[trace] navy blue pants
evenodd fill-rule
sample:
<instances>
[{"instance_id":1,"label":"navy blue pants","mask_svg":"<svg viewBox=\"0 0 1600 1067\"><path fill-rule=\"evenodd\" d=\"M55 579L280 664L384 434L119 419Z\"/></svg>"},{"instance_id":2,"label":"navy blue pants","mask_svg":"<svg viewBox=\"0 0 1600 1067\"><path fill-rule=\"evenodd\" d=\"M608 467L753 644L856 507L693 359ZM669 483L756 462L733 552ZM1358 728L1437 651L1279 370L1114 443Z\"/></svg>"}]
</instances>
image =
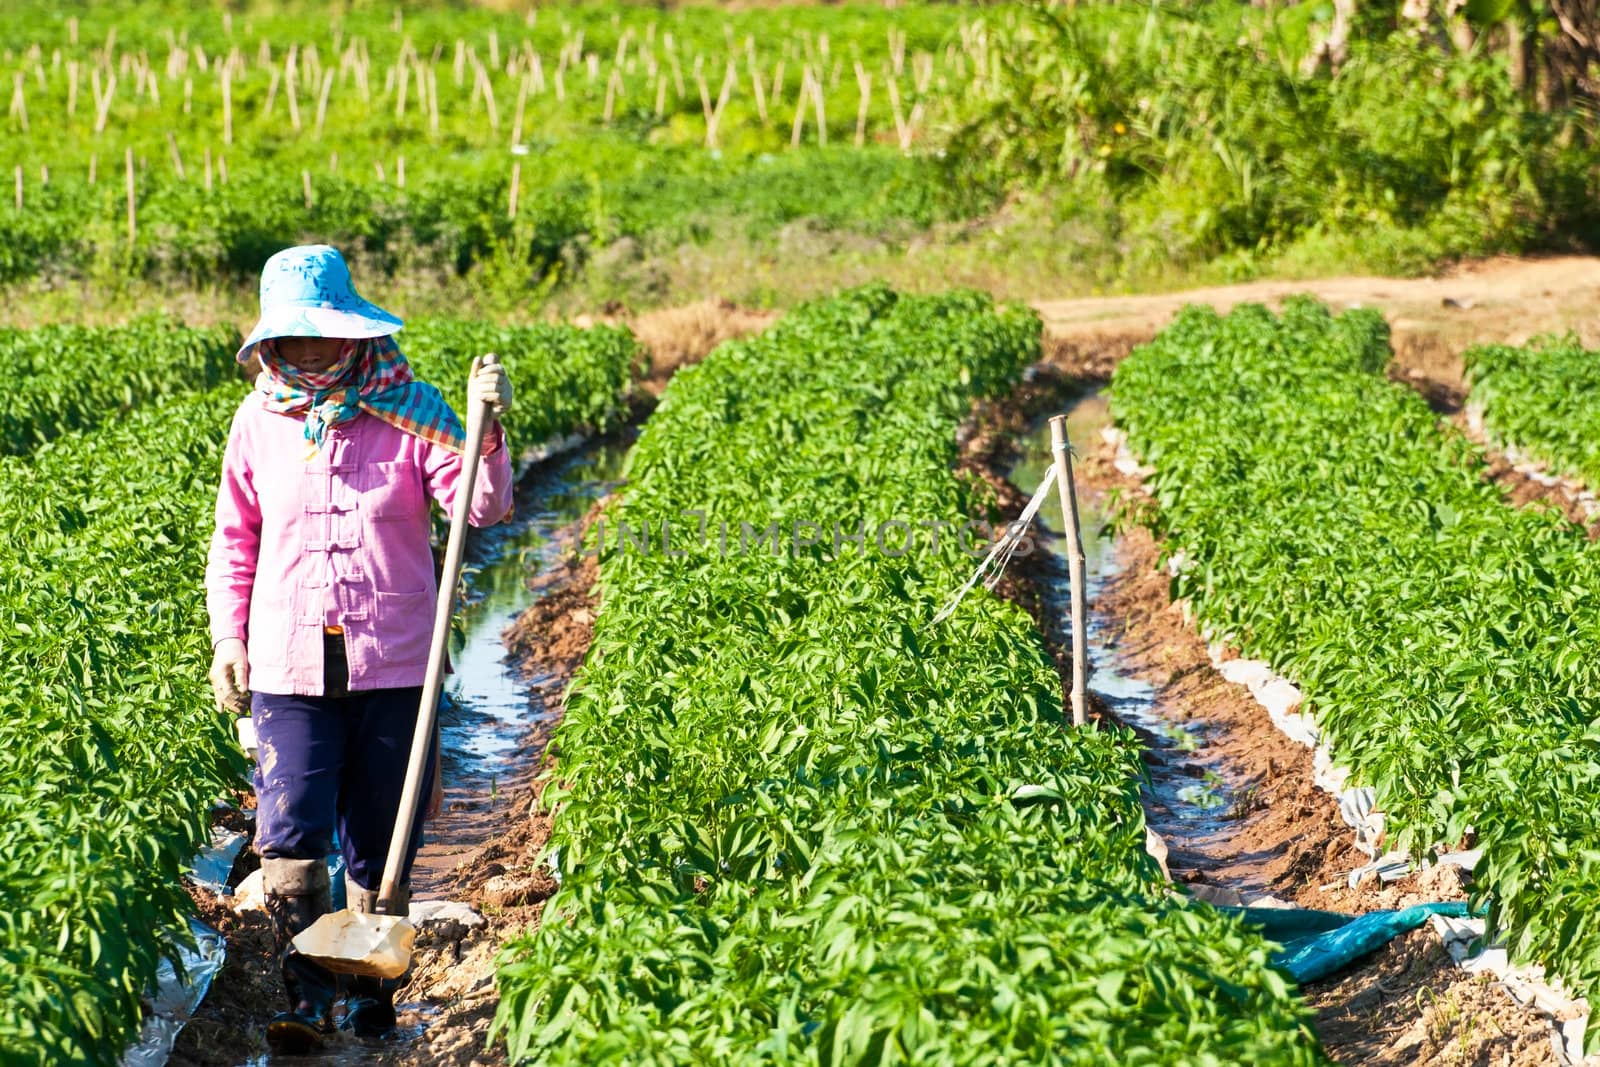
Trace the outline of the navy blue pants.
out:
<instances>
[{"instance_id":1,"label":"navy blue pants","mask_svg":"<svg viewBox=\"0 0 1600 1067\"><path fill-rule=\"evenodd\" d=\"M350 877L364 889L378 890L401 796L421 695L420 686L350 692L345 695L303 696L253 693L252 714L258 740L258 760L254 776L258 804L255 848L263 858L318 859L332 853L335 830ZM419 816L413 829L402 880L407 878L422 837L422 820ZM420 795L426 799L432 788L434 759L430 752ZM328 693L344 693L342 679L329 678Z\"/></svg>"}]
</instances>

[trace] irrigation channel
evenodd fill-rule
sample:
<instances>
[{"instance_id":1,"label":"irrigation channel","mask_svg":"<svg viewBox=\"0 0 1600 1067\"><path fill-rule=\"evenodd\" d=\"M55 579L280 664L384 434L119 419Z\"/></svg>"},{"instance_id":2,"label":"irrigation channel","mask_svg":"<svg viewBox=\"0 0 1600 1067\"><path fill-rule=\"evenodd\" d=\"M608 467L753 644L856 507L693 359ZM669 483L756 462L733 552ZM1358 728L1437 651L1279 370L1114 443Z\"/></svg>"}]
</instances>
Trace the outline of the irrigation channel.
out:
<instances>
[{"instance_id":1,"label":"irrigation channel","mask_svg":"<svg viewBox=\"0 0 1600 1067\"><path fill-rule=\"evenodd\" d=\"M1078 478L1081 531L1085 551L1088 615L1089 689L1116 718L1139 733L1146 744L1150 776L1141 793L1148 825L1170 848L1168 863L1176 880L1198 875L1211 882L1208 872L1225 866L1227 877L1206 887L1230 904L1268 894L1266 873L1258 864L1240 863L1233 838L1239 822L1234 798L1248 792L1253 782L1208 745L1208 724L1191 720L1161 698L1157 688L1124 664L1118 650L1124 623L1105 611L1103 595L1109 582L1122 572L1118 538L1108 531L1108 497L1097 484ZM1035 546L1049 553L1050 565L1038 568L1040 591L1046 608L1055 619L1069 619L1070 599L1065 538L1053 498L1040 513L1041 534ZM1018 457L1006 475L1016 490L1030 495L1047 474L1051 461L1049 421L1040 419L1014 441ZM1097 391L1083 395L1068 412L1068 435L1076 454L1086 455L1101 445L1101 431L1111 423L1106 397Z\"/></svg>"},{"instance_id":2,"label":"irrigation channel","mask_svg":"<svg viewBox=\"0 0 1600 1067\"><path fill-rule=\"evenodd\" d=\"M432 823L412 877L418 897L436 896L440 878L471 850L504 829L507 807L533 776L543 744L535 728L552 725L544 720L548 676L528 677L507 661L503 633L540 596L529 583L560 557L575 551L576 526L593 504L616 485L627 454L627 440L614 437L590 444L530 472L518 489L515 516L510 522L475 533L464 566L466 598L459 610L449 652L454 672L446 684L447 703L441 711L443 810Z\"/></svg>"},{"instance_id":3,"label":"irrigation channel","mask_svg":"<svg viewBox=\"0 0 1600 1067\"><path fill-rule=\"evenodd\" d=\"M458 609L449 651L454 672L446 684L446 703L441 712L441 759L444 787L442 810L429 824L423 849L413 872L414 894L420 900L451 897L451 872L479 846L505 830L537 771L558 690L547 677L525 675L508 657L504 633L542 594L533 580L575 550L579 522L593 505L617 484L632 436L628 434L597 440L536 467L519 483L513 520L472 535L465 567L465 601ZM260 1053L241 1057L247 1067L281 1064L355 1065L402 1060L441 1015L437 1003L407 998L403 989L399 1008L401 1031L379 1051L352 1041L335 1040L319 1055L290 1057ZM256 1005L261 1026L277 1003ZM252 969L271 968L270 958L249 960ZM180 1051L174 1062L194 1062ZM245 1041L259 1049L258 1038Z\"/></svg>"}]
</instances>

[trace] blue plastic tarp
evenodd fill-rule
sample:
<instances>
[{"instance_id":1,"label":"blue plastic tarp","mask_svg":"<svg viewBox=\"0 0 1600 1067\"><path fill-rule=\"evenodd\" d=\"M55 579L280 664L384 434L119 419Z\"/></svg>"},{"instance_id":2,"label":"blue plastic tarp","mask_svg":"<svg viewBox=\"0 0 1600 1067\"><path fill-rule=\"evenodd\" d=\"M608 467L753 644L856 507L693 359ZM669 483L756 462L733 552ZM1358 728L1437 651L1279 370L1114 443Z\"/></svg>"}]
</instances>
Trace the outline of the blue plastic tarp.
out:
<instances>
[{"instance_id":1,"label":"blue plastic tarp","mask_svg":"<svg viewBox=\"0 0 1600 1067\"><path fill-rule=\"evenodd\" d=\"M1335 912L1286 908L1219 907L1220 911L1242 916L1248 923L1259 928L1267 939L1283 946L1273 956L1274 963L1303 985L1337 972L1387 944L1391 940L1424 924L1434 914L1462 918L1470 913L1463 902L1421 904L1397 910L1374 911L1357 917Z\"/></svg>"}]
</instances>

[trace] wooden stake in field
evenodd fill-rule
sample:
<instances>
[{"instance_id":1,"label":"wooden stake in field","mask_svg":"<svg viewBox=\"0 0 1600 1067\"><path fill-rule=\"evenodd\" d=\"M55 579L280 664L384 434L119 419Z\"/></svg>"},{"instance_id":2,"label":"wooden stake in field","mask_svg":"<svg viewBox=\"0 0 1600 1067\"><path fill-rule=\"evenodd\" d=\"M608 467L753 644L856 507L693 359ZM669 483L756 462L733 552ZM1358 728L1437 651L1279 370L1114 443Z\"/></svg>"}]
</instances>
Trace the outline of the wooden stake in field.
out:
<instances>
[{"instance_id":1,"label":"wooden stake in field","mask_svg":"<svg viewBox=\"0 0 1600 1067\"><path fill-rule=\"evenodd\" d=\"M867 119L872 87L872 78L859 61L854 64L859 93L859 102L854 144L858 147L864 146Z\"/></svg>"},{"instance_id":2,"label":"wooden stake in field","mask_svg":"<svg viewBox=\"0 0 1600 1067\"><path fill-rule=\"evenodd\" d=\"M404 188L406 183L405 162L405 157L398 154L396 162L396 184L398 188Z\"/></svg>"},{"instance_id":3,"label":"wooden stake in field","mask_svg":"<svg viewBox=\"0 0 1600 1067\"><path fill-rule=\"evenodd\" d=\"M818 146L826 146L826 123L824 111L823 86L813 74L811 78L811 85L814 104L816 121L818 129Z\"/></svg>"},{"instance_id":4,"label":"wooden stake in field","mask_svg":"<svg viewBox=\"0 0 1600 1067\"><path fill-rule=\"evenodd\" d=\"M99 71L96 67L92 72L92 87L95 93L97 107L94 131L97 136L104 131L117 85L117 76L114 72L110 74L102 96L100 85Z\"/></svg>"},{"instance_id":5,"label":"wooden stake in field","mask_svg":"<svg viewBox=\"0 0 1600 1067\"><path fill-rule=\"evenodd\" d=\"M125 180L128 245L131 251L136 242L137 226L136 213L134 158L133 149L129 146L125 151Z\"/></svg>"},{"instance_id":6,"label":"wooden stake in field","mask_svg":"<svg viewBox=\"0 0 1600 1067\"><path fill-rule=\"evenodd\" d=\"M425 82L427 89L430 134L436 138L439 133L438 78L436 65L430 65L426 68L419 67L419 77L425 73Z\"/></svg>"},{"instance_id":7,"label":"wooden stake in field","mask_svg":"<svg viewBox=\"0 0 1600 1067\"><path fill-rule=\"evenodd\" d=\"M621 76L619 68L613 67L608 79L603 108L603 124L609 125L612 121L616 99L622 90ZM705 96L704 85L702 81L702 96Z\"/></svg>"},{"instance_id":8,"label":"wooden stake in field","mask_svg":"<svg viewBox=\"0 0 1600 1067\"><path fill-rule=\"evenodd\" d=\"M180 152L174 134L170 131L166 131L166 140L177 177L181 181L186 181L186 175Z\"/></svg>"},{"instance_id":9,"label":"wooden stake in field","mask_svg":"<svg viewBox=\"0 0 1600 1067\"><path fill-rule=\"evenodd\" d=\"M528 73L524 73L521 77L510 142L513 147L521 142L526 103L530 88L531 78ZM608 99L611 94L608 86Z\"/></svg>"},{"instance_id":10,"label":"wooden stake in field","mask_svg":"<svg viewBox=\"0 0 1600 1067\"><path fill-rule=\"evenodd\" d=\"M221 68L221 90L223 109L223 137L225 145L231 145L233 141L233 121L231 87L232 66L230 54L230 61L223 64Z\"/></svg>"},{"instance_id":11,"label":"wooden stake in field","mask_svg":"<svg viewBox=\"0 0 1600 1067\"><path fill-rule=\"evenodd\" d=\"M15 73L14 78L14 90L11 105L11 115L19 119L22 132L27 134L29 127L24 88L25 76L21 73Z\"/></svg>"},{"instance_id":12,"label":"wooden stake in field","mask_svg":"<svg viewBox=\"0 0 1600 1067\"><path fill-rule=\"evenodd\" d=\"M209 193L213 187L213 162L211 148L207 145L204 150L204 189Z\"/></svg>"},{"instance_id":13,"label":"wooden stake in field","mask_svg":"<svg viewBox=\"0 0 1600 1067\"><path fill-rule=\"evenodd\" d=\"M298 45L290 47L285 64L285 89L292 129L298 132L301 127L298 103Z\"/></svg>"},{"instance_id":14,"label":"wooden stake in field","mask_svg":"<svg viewBox=\"0 0 1600 1067\"><path fill-rule=\"evenodd\" d=\"M333 70L326 70L323 76L315 118L315 132L320 137L324 128L327 107L335 77Z\"/></svg>"},{"instance_id":15,"label":"wooden stake in field","mask_svg":"<svg viewBox=\"0 0 1600 1067\"><path fill-rule=\"evenodd\" d=\"M1051 446L1066 538L1071 599L1072 633L1072 681L1070 704L1073 724L1080 727L1086 723L1086 684L1087 662L1086 619L1086 558L1082 540L1069 444L1066 431L1067 416L1059 415L1050 418Z\"/></svg>"},{"instance_id":16,"label":"wooden stake in field","mask_svg":"<svg viewBox=\"0 0 1600 1067\"><path fill-rule=\"evenodd\" d=\"M791 133L791 147L797 148L800 144L804 126L807 95L810 85L809 68L805 68L803 74L797 98Z\"/></svg>"},{"instance_id":17,"label":"wooden stake in field","mask_svg":"<svg viewBox=\"0 0 1600 1067\"><path fill-rule=\"evenodd\" d=\"M514 220L517 214L520 186L520 161L513 163L510 182L508 206L508 218Z\"/></svg>"},{"instance_id":18,"label":"wooden stake in field","mask_svg":"<svg viewBox=\"0 0 1600 1067\"><path fill-rule=\"evenodd\" d=\"M752 42L747 38L747 66L750 77L759 119L764 127L769 124L766 96L760 69L756 57Z\"/></svg>"},{"instance_id":19,"label":"wooden stake in field","mask_svg":"<svg viewBox=\"0 0 1600 1067\"><path fill-rule=\"evenodd\" d=\"M307 212L312 211L314 200L312 182L311 177L308 170L302 169L301 173L302 179L304 205Z\"/></svg>"}]
</instances>

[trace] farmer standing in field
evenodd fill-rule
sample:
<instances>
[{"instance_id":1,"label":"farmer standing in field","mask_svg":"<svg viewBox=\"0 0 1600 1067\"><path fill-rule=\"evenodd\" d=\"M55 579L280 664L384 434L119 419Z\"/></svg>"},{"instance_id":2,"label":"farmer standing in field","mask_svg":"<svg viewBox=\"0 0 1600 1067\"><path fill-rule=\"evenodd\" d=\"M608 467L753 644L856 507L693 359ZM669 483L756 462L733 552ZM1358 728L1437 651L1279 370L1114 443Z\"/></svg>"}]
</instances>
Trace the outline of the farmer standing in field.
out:
<instances>
[{"instance_id":1,"label":"farmer standing in field","mask_svg":"<svg viewBox=\"0 0 1600 1067\"><path fill-rule=\"evenodd\" d=\"M290 939L332 908L327 857L337 836L344 855L350 908L372 912L396 816L428 660L436 593L430 538L430 500L450 509L459 487L465 431L437 388L417 381L392 336L402 320L357 296L340 252L328 246L300 246L274 254L261 272L259 321L236 356L241 364L258 356L262 372L233 419L222 468L206 581L214 659L209 675L221 707L249 701L258 741L256 848L290 1007L269 1022L268 1039L281 1051L309 1051L321 1045L342 980L292 949ZM504 368L473 364L468 401L492 406L469 516L472 526L493 525L512 509L512 474L501 417L513 400ZM361 1037L383 1037L395 1028L394 992L402 980L344 978L345 1026ZM408 872L421 839L419 819L405 863Z\"/></svg>"}]
</instances>

